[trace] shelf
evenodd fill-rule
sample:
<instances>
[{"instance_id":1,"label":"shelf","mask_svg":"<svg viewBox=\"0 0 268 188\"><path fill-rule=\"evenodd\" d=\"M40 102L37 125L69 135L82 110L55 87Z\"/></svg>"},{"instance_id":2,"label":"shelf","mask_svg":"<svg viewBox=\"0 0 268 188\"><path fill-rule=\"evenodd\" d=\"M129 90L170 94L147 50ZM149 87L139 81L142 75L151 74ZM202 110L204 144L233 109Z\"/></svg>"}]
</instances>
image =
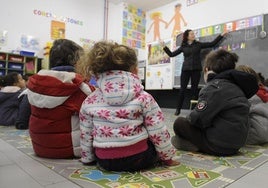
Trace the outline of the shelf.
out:
<instances>
[{"instance_id":1,"label":"shelf","mask_svg":"<svg viewBox=\"0 0 268 188\"><path fill-rule=\"evenodd\" d=\"M23 75L28 74L34 74L37 72L37 68L38 58L33 56L25 55L14 54L10 53L0 52L0 75L2 76L7 74L10 72L17 72Z\"/></svg>"},{"instance_id":2,"label":"shelf","mask_svg":"<svg viewBox=\"0 0 268 188\"><path fill-rule=\"evenodd\" d=\"M0 53L0 61L5 60L6 60L6 54Z\"/></svg>"}]
</instances>

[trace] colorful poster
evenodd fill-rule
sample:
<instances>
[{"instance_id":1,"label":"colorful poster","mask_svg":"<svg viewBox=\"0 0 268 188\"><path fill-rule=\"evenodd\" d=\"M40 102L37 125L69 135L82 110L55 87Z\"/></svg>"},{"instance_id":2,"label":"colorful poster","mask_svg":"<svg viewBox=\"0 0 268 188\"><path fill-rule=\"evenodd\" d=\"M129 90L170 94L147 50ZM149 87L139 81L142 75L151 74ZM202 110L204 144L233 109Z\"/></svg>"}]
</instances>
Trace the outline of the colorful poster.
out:
<instances>
[{"instance_id":1,"label":"colorful poster","mask_svg":"<svg viewBox=\"0 0 268 188\"><path fill-rule=\"evenodd\" d=\"M85 50L89 50L92 46L93 48L93 46L95 43L95 41L90 39L84 38L80 38L81 45Z\"/></svg>"},{"instance_id":2,"label":"colorful poster","mask_svg":"<svg viewBox=\"0 0 268 188\"><path fill-rule=\"evenodd\" d=\"M162 48L159 44L158 42L154 42L156 43L152 43L147 45L148 49L148 65L152 65L163 64L170 63L170 57L164 52ZM170 46L170 41L165 45Z\"/></svg>"},{"instance_id":3,"label":"colorful poster","mask_svg":"<svg viewBox=\"0 0 268 188\"><path fill-rule=\"evenodd\" d=\"M215 25L213 28L213 33L216 34L221 34L224 30L224 25L222 24L218 24L220 25Z\"/></svg>"},{"instance_id":4,"label":"colorful poster","mask_svg":"<svg viewBox=\"0 0 268 188\"><path fill-rule=\"evenodd\" d=\"M21 50L33 52L36 52L40 50L40 48L41 50L40 43L39 39L33 36L27 35L22 35L20 40L21 44Z\"/></svg>"},{"instance_id":5,"label":"colorful poster","mask_svg":"<svg viewBox=\"0 0 268 188\"><path fill-rule=\"evenodd\" d=\"M174 71L172 59L166 55L159 43L159 42L148 43L147 48L148 58L146 67L145 88L149 90L160 89L172 89L173 87L174 76ZM168 39L170 40L165 40L166 46L170 47L171 49L172 43L172 39Z\"/></svg>"},{"instance_id":6,"label":"colorful poster","mask_svg":"<svg viewBox=\"0 0 268 188\"><path fill-rule=\"evenodd\" d=\"M213 27L208 27L201 29L201 36L208 36L213 34Z\"/></svg>"},{"instance_id":7,"label":"colorful poster","mask_svg":"<svg viewBox=\"0 0 268 188\"><path fill-rule=\"evenodd\" d=\"M145 49L145 34L146 20L146 16L145 11L141 11L143 10L137 8L130 5L125 4L125 7L123 13L123 19L122 42L123 44L134 48Z\"/></svg>"},{"instance_id":8,"label":"colorful poster","mask_svg":"<svg viewBox=\"0 0 268 188\"><path fill-rule=\"evenodd\" d=\"M60 39L64 39L65 37L65 24L64 22L54 21L55 20L51 21L51 39L53 40Z\"/></svg>"}]
</instances>

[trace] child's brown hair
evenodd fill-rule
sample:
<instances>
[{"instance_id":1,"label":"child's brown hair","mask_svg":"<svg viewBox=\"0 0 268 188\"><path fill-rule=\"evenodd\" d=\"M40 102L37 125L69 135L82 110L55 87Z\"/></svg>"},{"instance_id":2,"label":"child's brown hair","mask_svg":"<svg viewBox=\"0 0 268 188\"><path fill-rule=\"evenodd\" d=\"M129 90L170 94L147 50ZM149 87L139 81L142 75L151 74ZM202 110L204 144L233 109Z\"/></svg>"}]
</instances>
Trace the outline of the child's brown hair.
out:
<instances>
[{"instance_id":1,"label":"child's brown hair","mask_svg":"<svg viewBox=\"0 0 268 188\"><path fill-rule=\"evenodd\" d=\"M207 67L208 71L212 70L213 72L218 73L228 70L233 69L235 69L236 63L238 61L239 57L235 53L229 52L223 49L218 49L220 50L213 51L208 54L205 59L204 67L204 71Z\"/></svg>"},{"instance_id":2,"label":"child's brown hair","mask_svg":"<svg viewBox=\"0 0 268 188\"><path fill-rule=\"evenodd\" d=\"M113 42L103 41L99 41L101 42L98 42L91 48L89 52L84 54L84 56L80 59L78 67L77 66L77 71L87 78L90 78L91 75L97 76L97 75L107 71L114 70L132 71L132 68L136 68L137 64L137 57L135 51L131 48L127 46L118 44Z\"/></svg>"},{"instance_id":3,"label":"child's brown hair","mask_svg":"<svg viewBox=\"0 0 268 188\"><path fill-rule=\"evenodd\" d=\"M13 86L17 83L19 82L18 75L20 74L16 72L12 72L4 76L0 77L0 86L3 87L9 86Z\"/></svg>"}]
</instances>

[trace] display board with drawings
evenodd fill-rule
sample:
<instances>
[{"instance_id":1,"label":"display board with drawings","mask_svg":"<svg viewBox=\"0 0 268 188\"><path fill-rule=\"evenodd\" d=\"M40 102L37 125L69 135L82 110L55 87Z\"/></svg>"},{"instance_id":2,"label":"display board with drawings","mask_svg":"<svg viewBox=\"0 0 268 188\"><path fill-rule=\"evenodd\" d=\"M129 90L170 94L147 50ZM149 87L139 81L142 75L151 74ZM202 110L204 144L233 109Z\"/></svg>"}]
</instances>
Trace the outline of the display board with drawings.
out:
<instances>
[{"instance_id":1,"label":"display board with drawings","mask_svg":"<svg viewBox=\"0 0 268 188\"><path fill-rule=\"evenodd\" d=\"M239 64L247 65L251 67L257 72L261 72L264 77L268 79L268 37L263 35L262 34L268 26L268 14L259 16L260 20L261 18L261 23L256 25L257 26L242 28L244 29L238 29L229 33L224 40L221 41L218 45L213 48L203 49L201 52L202 65L206 55L212 50L218 49L220 47L236 53L239 57L238 65ZM216 38L220 34L213 34L215 35L204 36L196 39L202 42L209 42ZM174 80L174 88L180 87L180 75L175 73ZM175 65L175 70L180 70L183 59L182 57ZM176 45L179 46L182 40L182 34L177 36ZM200 85L204 85L204 80L202 75L200 82Z\"/></svg>"},{"instance_id":2,"label":"display board with drawings","mask_svg":"<svg viewBox=\"0 0 268 188\"><path fill-rule=\"evenodd\" d=\"M173 89L173 64L171 58L167 56L167 54L163 51L161 46L159 42L155 41L157 42L148 43L147 46L148 57L146 65L145 90L169 90ZM164 41L168 47L172 46L172 42L171 39L166 39L168 40L164 40Z\"/></svg>"}]
</instances>

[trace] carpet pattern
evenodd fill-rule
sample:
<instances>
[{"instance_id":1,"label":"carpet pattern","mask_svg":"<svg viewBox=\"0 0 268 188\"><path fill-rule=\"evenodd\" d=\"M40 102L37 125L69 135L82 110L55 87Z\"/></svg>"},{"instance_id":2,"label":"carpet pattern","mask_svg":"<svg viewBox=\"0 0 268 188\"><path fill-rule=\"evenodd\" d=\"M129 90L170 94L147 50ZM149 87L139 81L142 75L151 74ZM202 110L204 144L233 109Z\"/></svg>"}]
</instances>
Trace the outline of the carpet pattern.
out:
<instances>
[{"instance_id":1,"label":"carpet pattern","mask_svg":"<svg viewBox=\"0 0 268 188\"><path fill-rule=\"evenodd\" d=\"M99 188L97 187L110 188L170 188L181 187L185 188L189 187L198 188L200 187L205 188L225 187L258 167L268 161L268 144L261 146L249 146L243 147L237 155L229 157L219 157L197 153L181 151L177 151L177 159L181 164L177 166L169 167L158 166L144 171L132 173L124 172L109 172L101 169L96 166L84 166L76 159L47 159L36 157L33 151L29 134L27 130L17 130L13 127L8 127L0 126L0 138L24 153L61 175L74 182L82 187ZM173 110L169 109L163 109L168 127L171 129L173 122L176 118L173 114Z\"/></svg>"}]
</instances>

